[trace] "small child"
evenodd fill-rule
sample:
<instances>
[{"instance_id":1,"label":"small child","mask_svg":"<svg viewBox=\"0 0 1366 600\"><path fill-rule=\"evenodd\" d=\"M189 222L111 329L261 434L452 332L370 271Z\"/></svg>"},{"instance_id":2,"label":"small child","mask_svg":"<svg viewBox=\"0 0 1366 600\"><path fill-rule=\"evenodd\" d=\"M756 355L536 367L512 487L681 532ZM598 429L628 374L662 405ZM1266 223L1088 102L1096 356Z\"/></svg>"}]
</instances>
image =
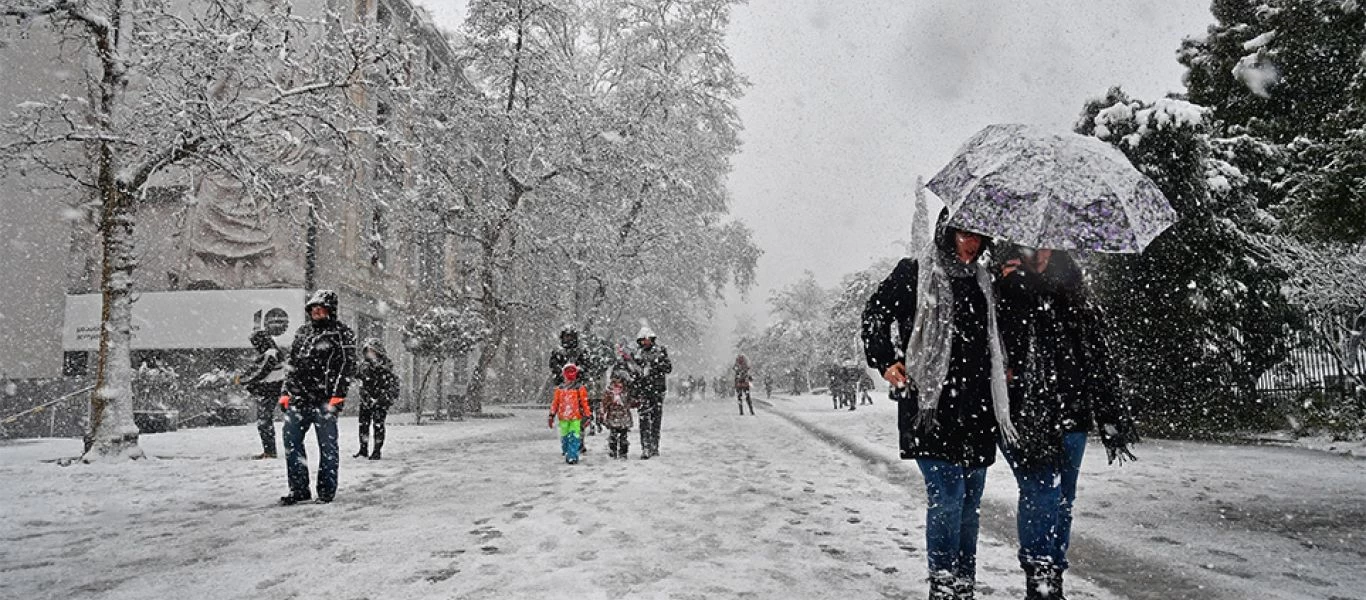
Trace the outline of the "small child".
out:
<instances>
[{"instance_id":1,"label":"small child","mask_svg":"<svg viewBox=\"0 0 1366 600\"><path fill-rule=\"evenodd\" d=\"M567 464L578 464L582 440L582 420L591 415L587 391L582 382L578 382L579 368L571 363L562 367L563 383L556 386L548 420L548 426L553 429L558 416L563 455Z\"/></svg>"},{"instance_id":2,"label":"small child","mask_svg":"<svg viewBox=\"0 0 1366 600\"><path fill-rule=\"evenodd\" d=\"M629 443L628 433L633 425L633 418L631 410L637 406L628 393L625 378L614 372L608 388L602 401L602 417L609 430L609 448L610 458L628 459Z\"/></svg>"}]
</instances>

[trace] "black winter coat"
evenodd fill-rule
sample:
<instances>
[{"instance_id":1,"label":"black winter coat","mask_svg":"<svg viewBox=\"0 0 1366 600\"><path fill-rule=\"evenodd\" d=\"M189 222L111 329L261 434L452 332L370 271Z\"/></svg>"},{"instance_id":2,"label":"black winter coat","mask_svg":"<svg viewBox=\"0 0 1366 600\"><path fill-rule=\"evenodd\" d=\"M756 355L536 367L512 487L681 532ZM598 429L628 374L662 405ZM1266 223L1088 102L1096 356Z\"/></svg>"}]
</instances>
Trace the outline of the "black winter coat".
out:
<instances>
[{"instance_id":1,"label":"black winter coat","mask_svg":"<svg viewBox=\"0 0 1366 600\"><path fill-rule=\"evenodd\" d=\"M572 363L579 367L581 376L591 370L590 365L586 364L588 359L586 354L581 346L565 347L561 346L552 351L549 361L549 368L557 386L565 383L563 377L563 367Z\"/></svg>"},{"instance_id":2,"label":"black winter coat","mask_svg":"<svg viewBox=\"0 0 1366 600\"><path fill-rule=\"evenodd\" d=\"M282 389L282 382L284 378L284 364L282 355L271 336L266 331L257 331L252 334L250 340L258 354L251 368L240 380L249 392L255 396L272 397L278 397Z\"/></svg>"},{"instance_id":3,"label":"black winter coat","mask_svg":"<svg viewBox=\"0 0 1366 600\"><path fill-rule=\"evenodd\" d=\"M638 347L632 358L632 367L635 376L631 390L633 395L642 402L657 402L662 400L667 390L667 382L666 377L672 370L672 364L665 347L656 344L648 348Z\"/></svg>"},{"instance_id":4,"label":"black winter coat","mask_svg":"<svg viewBox=\"0 0 1366 600\"><path fill-rule=\"evenodd\" d=\"M374 407L389 408L396 401L400 393L400 382L391 365L387 360L374 361L364 360L356 376L362 386L360 395L362 407Z\"/></svg>"},{"instance_id":5,"label":"black winter coat","mask_svg":"<svg viewBox=\"0 0 1366 600\"><path fill-rule=\"evenodd\" d=\"M285 390L295 402L319 405L324 404L332 397L345 397L356 368L356 336L350 328L332 317L321 321L306 321L296 332L289 356L290 369L285 381Z\"/></svg>"},{"instance_id":6,"label":"black winter coat","mask_svg":"<svg viewBox=\"0 0 1366 600\"><path fill-rule=\"evenodd\" d=\"M898 425L902 459L928 458L945 461L969 468L985 467L995 463L998 431L990 389L990 350L988 344L987 301L975 277L950 277L954 304L954 332L948 376L939 398L936 411L937 428L927 434L917 431L914 425L918 410L918 393L912 384L898 405ZM903 259L875 291L866 304L862 324L867 364L881 373L893 364L902 362L915 316L918 275L918 262L912 259ZM899 335L893 341L890 328L895 322Z\"/></svg>"},{"instance_id":7,"label":"black winter coat","mask_svg":"<svg viewBox=\"0 0 1366 600\"><path fill-rule=\"evenodd\" d=\"M1068 433L1089 431L1093 424L1099 425L1107 446L1115 442L1130 443L1138 441L1128 405L1119 392L1104 335L1104 325L1099 309L1080 291L1067 292L1050 277L1018 269L997 281L1001 333L1007 356L1007 366L1013 376L1010 385L1012 421L1021 435L1014 454L1024 465L1053 465L1064 461L1063 436Z\"/></svg>"}]
</instances>

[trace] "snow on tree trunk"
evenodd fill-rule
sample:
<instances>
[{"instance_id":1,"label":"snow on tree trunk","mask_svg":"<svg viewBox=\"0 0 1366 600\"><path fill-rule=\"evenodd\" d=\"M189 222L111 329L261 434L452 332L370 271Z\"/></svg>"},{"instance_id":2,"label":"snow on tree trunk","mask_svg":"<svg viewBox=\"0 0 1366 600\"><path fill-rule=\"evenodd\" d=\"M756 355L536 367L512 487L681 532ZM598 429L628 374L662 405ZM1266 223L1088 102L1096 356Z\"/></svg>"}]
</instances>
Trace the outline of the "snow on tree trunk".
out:
<instances>
[{"instance_id":1,"label":"snow on tree trunk","mask_svg":"<svg viewBox=\"0 0 1366 600\"><path fill-rule=\"evenodd\" d=\"M102 242L102 323L95 385L91 398L91 416L82 459L86 462L110 458L142 458L143 453L138 443L139 430L133 418L133 409L131 349L133 258L133 222L127 196L107 173L102 182L108 186L103 191L103 213L101 218ZM109 171L110 167L106 161L101 170Z\"/></svg>"}]
</instances>

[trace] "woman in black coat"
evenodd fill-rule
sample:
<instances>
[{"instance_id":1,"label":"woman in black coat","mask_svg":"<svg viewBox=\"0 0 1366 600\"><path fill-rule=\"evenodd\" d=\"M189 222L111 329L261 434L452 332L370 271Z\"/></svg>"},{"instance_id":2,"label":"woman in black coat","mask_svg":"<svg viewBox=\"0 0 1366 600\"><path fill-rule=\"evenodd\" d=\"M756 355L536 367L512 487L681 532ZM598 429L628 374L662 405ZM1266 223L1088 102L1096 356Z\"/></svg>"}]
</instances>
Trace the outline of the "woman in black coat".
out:
<instances>
[{"instance_id":1,"label":"woman in black coat","mask_svg":"<svg viewBox=\"0 0 1366 600\"><path fill-rule=\"evenodd\" d=\"M1126 446L1138 440L1127 404L1122 401L1111 365L1100 311L1086 288L1080 268L1066 252L1012 247L1001 253L1003 265L997 287L1000 302L1001 334L1007 350L1012 420L1020 429L1019 444L1002 450L1019 486L1018 515L1019 557L1027 579L1027 599L1062 598L1062 575L1068 565L1067 555L1077 481L1089 430L1096 425L1111 462L1134 458Z\"/></svg>"},{"instance_id":2,"label":"woman in black coat","mask_svg":"<svg viewBox=\"0 0 1366 600\"><path fill-rule=\"evenodd\" d=\"M920 259L903 259L867 301L863 317L863 335L868 366L883 374L895 390L905 389L898 408L901 457L916 460L925 481L928 501L926 535L932 599L972 598L975 581L975 556L979 522L979 508L988 467L994 462L998 436L1013 437L1005 391L1004 358L998 336L991 276L978 260L986 243L979 235L947 227L947 213L941 213L933 246ZM895 322L899 333L894 341L890 328Z\"/></svg>"},{"instance_id":3,"label":"woman in black coat","mask_svg":"<svg viewBox=\"0 0 1366 600\"><path fill-rule=\"evenodd\" d=\"M378 339L370 338L362 344L362 363L356 377L361 383L359 418L360 449L354 457L367 457L371 460L380 460L382 456L382 448L385 441L387 411L400 394L400 383L382 344ZM369 448L372 425L374 445L372 452Z\"/></svg>"}]
</instances>

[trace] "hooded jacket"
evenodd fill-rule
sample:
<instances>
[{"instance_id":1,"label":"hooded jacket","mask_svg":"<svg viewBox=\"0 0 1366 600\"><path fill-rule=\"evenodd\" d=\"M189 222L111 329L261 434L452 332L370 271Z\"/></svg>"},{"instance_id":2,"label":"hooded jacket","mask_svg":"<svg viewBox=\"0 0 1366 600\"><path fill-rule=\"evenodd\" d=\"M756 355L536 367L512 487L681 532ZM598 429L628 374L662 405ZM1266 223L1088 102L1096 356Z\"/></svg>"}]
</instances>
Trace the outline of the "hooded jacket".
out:
<instances>
[{"instance_id":1,"label":"hooded jacket","mask_svg":"<svg viewBox=\"0 0 1366 600\"><path fill-rule=\"evenodd\" d=\"M636 398L643 402L658 402L662 400L667 390L666 376L672 371L672 365L666 349L655 341L655 333L647 326L643 326L637 336L637 347L632 357L632 363L635 374L632 391ZM642 342L647 339L652 342L647 348Z\"/></svg>"},{"instance_id":2,"label":"hooded jacket","mask_svg":"<svg viewBox=\"0 0 1366 600\"><path fill-rule=\"evenodd\" d=\"M338 295L332 290L316 290L305 305L305 313L309 313L314 306L322 306L328 309L329 315L326 319L316 320L309 318L297 330L289 355L290 370L285 380L285 391L295 403L318 405L324 404L332 397L345 397L356 368L356 338L351 329L337 319Z\"/></svg>"},{"instance_id":3,"label":"hooded jacket","mask_svg":"<svg viewBox=\"0 0 1366 600\"><path fill-rule=\"evenodd\" d=\"M250 341L258 355L249 371L240 380L250 393L259 396L277 396L281 391L281 386L285 376L285 367L283 358L271 335L266 330L258 330L251 334Z\"/></svg>"},{"instance_id":4,"label":"hooded jacket","mask_svg":"<svg viewBox=\"0 0 1366 600\"><path fill-rule=\"evenodd\" d=\"M369 338L362 344L360 366L356 376L361 385L361 408L377 407L388 409L397 399L400 392L400 382L393 370L393 365L379 339ZM377 356L373 361L367 357L371 351Z\"/></svg>"},{"instance_id":5,"label":"hooded jacket","mask_svg":"<svg viewBox=\"0 0 1366 600\"><path fill-rule=\"evenodd\" d=\"M1013 376L1010 387L1012 420L1019 425L1020 438L1015 455L1024 466L1057 464L1064 459L1063 434L1089 431L1093 424L1099 425L1105 446L1138 442L1131 411L1119 392L1104 334L1104 325L1100 310L1086 290L1079 267L1067 254L1055 253L1044 273L1033 273L1022 267L997 280L1001 304L1002 334ZM1001 260L1015 257L1011 250Z\"/></svg>"},{"instance_id":6,"label":"hooded jacket","mask_svg":"<svg viewBox=\"0 0 1366 600\"><path fill-rule=\"evenodd\" d=\"M906 389L906 396L898 402L898 424L902 459L931 458L970 468L989 466L994 463L998 429L994 412L990 379L991 359L988 336L988 301L978 281L969 270L949 276L953 304L952 341L950 346L948 371L935 408L937 427L927 432L916 427L920 398L913 381ZM915 320L920 267L917 260L908 258L900 261L891 274L880 283L865 305L862 321L862 333L868 366L883 374L893 364L903 361ZM933 256L951 256L954 251L954 230L946 225L942 215L935 235ZM890 328L897 324L898 336L893 340Z\"/></svg>"}]
</instances>

